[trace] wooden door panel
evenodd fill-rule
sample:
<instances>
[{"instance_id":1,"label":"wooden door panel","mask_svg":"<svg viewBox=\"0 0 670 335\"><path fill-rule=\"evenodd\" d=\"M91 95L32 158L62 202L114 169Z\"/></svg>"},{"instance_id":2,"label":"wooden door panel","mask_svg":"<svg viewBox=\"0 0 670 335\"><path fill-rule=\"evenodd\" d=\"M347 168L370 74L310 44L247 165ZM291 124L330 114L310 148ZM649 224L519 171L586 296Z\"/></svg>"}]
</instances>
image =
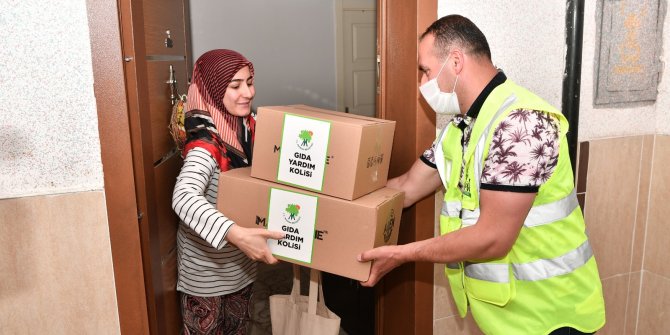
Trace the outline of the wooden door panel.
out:
<instances>
[{"instance_id":1,"label":"wooden door panel","mask_svg":"<svg viewBox=\"0 0 670 335\"><path fill-rule=\"evenodd\" d=\"M163 0L161 1L144 1L144 9L145 49L147 55L185 55L186 51L186 39L184 25L184 8L181 0ZM166 31L170 30L170 37L172 41L172 47L166 47Z\"/></svg>"},{"instance_id":2,"label":"wooden door panel","mask_svg":"<svg viewBox=\"0 0 670 335\"><path fill-rule=\"evenodd\" d=\"M164 330L167 335L178 335L182 326L178 292L176 290L177 256L177 252L175 247L169 254L164 255L161 262L161 266L163 282L163 292L160 293L162 296L164 316Z\"/></svg>"},{"instance_id":3,"label":"wooden door panel","mask_svg":"<svg viewBox=\"0 0 670 335\"><path fill-rule=\"evenodd\" d=\"M177 80L177 89L176 94L186 94L186 67L185 60L180 61L153 61L147 62L147 78L149 105L149 110L151 123L150 127L152 142L151 150L153 163L157 162L171 151L175 146L174 142L169 132L168 127L172 110L171 99L171 91L170 86L167 82L170 78L169 66L172 65L175 72L175 76Z\"/></svg>"},{"instance_id":4,"label":"wooden door panel","mask_svg":"<svg viewBox=\"0 0 670 335\"><path fill-rule=\"evenodd\" d=\"M155 167L156 191L156 196L155 200L156 206L156 218L155 222L159 234L158 239L160 254L162 258L173 252L176 247L176 238L179 219L172 209L172 194L176 180L178 174L182 164L182 160L178 152L173 155L173 156Z\"/></svg>"},{"instance_id":5,"label":"wooden door panel","mask_svg":"<svg viewBox=\"0 0 670 335\"><path fill-rule=\"evenodd\" d=\"M190 37L187 17L189 0L118 0L121 8L119 15L122 24L123 48L126 67L126 82L131 130L135 184L138 200L139 220L146 293L146 301L151 334L178 334L181 326L176 289L177 268L176 235L178 220L171 207L171 195L181 163L180 157L174 150L175 146L168 129L171 112L170 65L172 65L177 83L176 95L186 93L187 73L186 60L190 53ZM172 48L165 47L166 30L170 30Z\"/></svg>"},{"instance_id":6,"label":"wooden door panel","mask_svg":"<svg viewBox=\"0 0 670 335\"><path fill-rule=\"evenodd\" d=\"M179 153L175 153L168 159L162 162L154 168L155 188L155 195L156 214L151 224L157 226L152 230L158 232L158 238L153 240L151 244L158 243L160 258L160 275L162 283L162 290L154 292L158 301L162 301L163 317L164 322L163 329L166 334L178 334L181 326L181 317L178 302L178 294L176 290L177 272L177 247L176 242L179 220L172 208L172 193L176 179L182 164L182 160Z\"/></svg>"}]
</instances>

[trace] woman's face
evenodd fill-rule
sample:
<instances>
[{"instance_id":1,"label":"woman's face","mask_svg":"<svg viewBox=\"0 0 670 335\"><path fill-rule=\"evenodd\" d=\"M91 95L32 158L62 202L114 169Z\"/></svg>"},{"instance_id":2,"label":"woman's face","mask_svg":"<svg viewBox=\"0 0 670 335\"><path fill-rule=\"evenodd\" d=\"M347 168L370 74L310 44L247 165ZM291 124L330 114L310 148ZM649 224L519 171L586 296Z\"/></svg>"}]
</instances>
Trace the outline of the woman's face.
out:
<instances>
[{"instance_id":1,"label":"woman's face","mask_svg":"<svg viewBox=\"0 0 670 335\"><path fill-rule=\"evenodd\" d=\"M245 66L234 75L225 92L223 100L223 104L229 113L236 116L243 117L248 116L251 111L251 103L255 95L255 90L253 83L254 78L251 74L248 66Z\"/></svg>"}]
</instances>

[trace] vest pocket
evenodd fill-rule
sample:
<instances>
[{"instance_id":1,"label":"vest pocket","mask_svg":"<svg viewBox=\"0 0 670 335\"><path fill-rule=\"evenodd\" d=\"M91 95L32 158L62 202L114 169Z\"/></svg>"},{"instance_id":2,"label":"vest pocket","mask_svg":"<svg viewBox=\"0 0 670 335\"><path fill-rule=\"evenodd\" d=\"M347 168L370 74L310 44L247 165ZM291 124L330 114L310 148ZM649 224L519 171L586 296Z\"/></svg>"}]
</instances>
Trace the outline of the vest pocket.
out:
<instances>
[{"instance_id":1,"label":"vest pocket","mask_svg":"<svg viewBox=\"0 0 670 335\"><path fill-rule=\"evenodd\" d=\"M448 280L452 295L460 316L465 317L467 310L467 298L464 286L464 277L462 263L450 263L445 265L445 274ZM457 217L450 217L443 213L440 217L440 233L443 235L460 229L462 224L461 219Z\"/></svg>"},{"instance_id":2,"label":"vest pocket","mask_svg":"<svg viewBox=\"0 0 670 335\"><path fill-rule=\"evenodd\" d=\"M451 290L454 301L455 302L460 316L465 317L467 310L467 297L465 291L463 280L463 271L460 263L450 263L445 266L445 273L450 285Z\"/></svg>"},{"instance_id":3,"label":"vest pocket","mask_svg":"<svg viewBox=\"0 0 670 335\"><path fill-rule=\"evenodd\" d=\"M465 270L464 281L465 287L468 297L498 306L505 306L514 297L515 291L514 279L507 263L466 263L466 267L477 267ZM501 270L506 270L504 274Z\"/></svg>"}]
</instances>

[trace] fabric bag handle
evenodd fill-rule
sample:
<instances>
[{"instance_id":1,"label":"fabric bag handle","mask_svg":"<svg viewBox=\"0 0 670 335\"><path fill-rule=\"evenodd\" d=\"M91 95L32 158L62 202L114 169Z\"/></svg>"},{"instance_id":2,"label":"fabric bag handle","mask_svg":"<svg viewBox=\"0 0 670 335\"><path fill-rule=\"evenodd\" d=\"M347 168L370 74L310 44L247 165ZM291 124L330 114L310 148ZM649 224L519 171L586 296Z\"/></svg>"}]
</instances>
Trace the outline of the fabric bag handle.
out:
<instances>
[{"instance_id":1,"label":"fabric bag handle","mask_svg":"<svg viewBox=\"0 0 670 335\"><path fill-rule=\"evenodd\" d=\"M321 272L318 270L310 269L310 281L308 301L308 314L317 315L317 306L324 306L321 308L326 309L321 278ZM293 285L290 296L290 300L294 302L297 301L300 294L301 281L300 266L295 264L292 266L293 270Z\"/></svg>"},{"instance_id":2,"label":"fabric bag handle","mask_svg":"<svg viewBox=\"0 0 670 335\"><path fill-rule=\"evenodd\" d=\"M322 310L326 310L325 300L323 292L323 287L322 283L321 272L315 269L310 269L310 283L308 305L308 313L314 315L315 315L317 310L317 306L321 307ZM318 289L318 295L316 294Z\"/></svg>"},{"instance_id":3,"label":"fabric bag handle","mask_svg":"<svg viewBox=\"0 0 670 335\"><path fill-rule=\"evenodd\" d=\"M321 289L320 280L320 274L318 270L311 269L310 272L309 299L308 297L308 314L316 315L317 306L317 289ZM320 290L319 293L323 293Z\"/></svg>"},{"instance_id":4,"label":"fabric bag handle","mask_svg":"<svg viewBox=\"0 0 670 335\"><path fill-rule=\"evenodd\" d=\"M300 286L301 288L300 281L300 266L295 264L292 265L293 273L293 285L290 296L290 301L294 302L298 300L298 298L300 295Z\"/></svg>"}]
</instances>

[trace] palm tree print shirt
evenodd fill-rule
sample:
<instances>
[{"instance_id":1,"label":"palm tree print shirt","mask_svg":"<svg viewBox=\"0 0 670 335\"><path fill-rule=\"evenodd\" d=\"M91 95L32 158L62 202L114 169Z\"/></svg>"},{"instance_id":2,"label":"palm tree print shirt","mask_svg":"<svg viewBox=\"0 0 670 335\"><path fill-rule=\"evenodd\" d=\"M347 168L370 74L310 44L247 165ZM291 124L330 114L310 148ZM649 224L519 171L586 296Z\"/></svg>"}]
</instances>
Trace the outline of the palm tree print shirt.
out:
<instances>
[{"instance_id":1,"label":"palm tree print shirt","mask_svg":"<svg viewBox=\"0 0 670 335\"><path fill-rule=\"evenodd\" d=\"M504 191L536 193L539 187L549 179L558 161L559 128L557 119L553 116L542 111L527 109L518 109L511 112L495 129L488 155L485 159L481 182L481 189ZM472 129L483 103L495 87L505 82L506 78L503 72L499 72L483 90L465 115L456 115L450 122L459 127L463 132L462 144L464 153L469 142ZM434 144L422 154L421 160L429 166L436 168L434 152L439 146L438 142ZM461 173L465 170L462 166Z\"/></svg>"}]
</instances>

